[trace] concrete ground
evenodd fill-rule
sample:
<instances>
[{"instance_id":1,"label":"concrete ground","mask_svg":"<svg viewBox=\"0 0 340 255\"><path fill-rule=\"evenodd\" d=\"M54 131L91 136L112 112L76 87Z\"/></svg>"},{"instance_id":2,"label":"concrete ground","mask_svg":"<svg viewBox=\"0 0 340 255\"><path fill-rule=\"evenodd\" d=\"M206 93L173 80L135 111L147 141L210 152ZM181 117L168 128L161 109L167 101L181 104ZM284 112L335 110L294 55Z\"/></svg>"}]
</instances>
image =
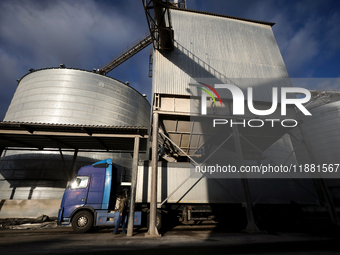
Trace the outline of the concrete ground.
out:
<instances>
[{"instance_id":1,"label":"concrete ground","mask_svg":"<svg viewBox=\"0 0 340 255\"><path fill-rule=\"evenodd\" d=\"M180 225L162 234L161 238L146 238L144 235L147 230L145 228L139 229L135 229L135 235L127 238L124 234L112 235L112 229L106 229L84 234L75 234L70 227L64 227L37 229L0 229L0 254L4 255L9 254L13 255L18 254L73 254L77 253L82 254L136 254L140 255L147 254L170 254L174 255L181 254L297 254L340 254L340 235L337 231L324 229L307 233L278 232L269 234L265 232L256 234L251 234L243 232L230 232L219 229L213 224L193 226Z\"/></svg>"}]
</instances>

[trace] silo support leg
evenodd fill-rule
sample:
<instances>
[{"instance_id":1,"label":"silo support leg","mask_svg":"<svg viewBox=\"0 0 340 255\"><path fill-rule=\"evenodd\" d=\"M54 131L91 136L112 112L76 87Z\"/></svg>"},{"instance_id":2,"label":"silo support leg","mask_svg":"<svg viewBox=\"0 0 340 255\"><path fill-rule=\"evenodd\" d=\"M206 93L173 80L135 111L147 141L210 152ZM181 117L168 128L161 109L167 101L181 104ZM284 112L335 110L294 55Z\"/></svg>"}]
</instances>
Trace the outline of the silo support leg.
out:
<instances>
[{"instance_id":1,"label":"silo support leg","mask_svg":"<svg viewBox=\"0 0 340 255\"><path fill-rule=\"evenodd\" d=\"M241 173L242 180L241 178L241 180L243 192L245 200L246 203L245 203L247 219L248 224L246 228L247 233L248 232L252 232L252 233L260 231L256 225L253 214L252 205L249 187L247 178L245 173ZM237 159L238 167L242 166L243 164L243 156L240 138L240 135L238 129L236 125L233 125L232 127L235 146L235 150L237 155Z\"/></svg>"},{"instance_id":2,"label":"silo support leg","mask_svg":"<svg viewBox=\"0 0 340 255\"><path fill-rule=\"evenodd\" d=\"M323 198L325 203L325 206L328 212L333 223L337 225L338 226L340 226L340 222L339 219L333 200L326 183L324 179L320 178L316 178L315 182L318 184L321 189ZM302 135L302 139L305 144L305 146L311 162L312 163L316 165L318 163L313 151L311 149L312 147L309 141L310 140L305 139L305 128L301 125L299 125L299 128Z\"/></svg>"},{"instance_id":3,"label":"silo support leg","mask_svg":"<svg viewBox=\"0 0 340 255\"><path fill-rule=\"evenodd\" d=\"M318 178L320 179L316 179L316 181L320 187L322 192L325 203L325 206L330 216L330 217L334 224L335 224L340 227L340 223L338 215L332 198L329 192L329 190L326 184L324 179Z\"/></svg>"},{"instance_id":4,"label":"silo support leg","mask_svg":"<svg viewBox=\"0 0 340 255\"><path fill-rule=\"evenodd\" d=\"M78 150L77 148L74 152L72 164L71 170L72 174L72 177L76 175L76 170L77 172L76 166L76 162L78 151Z\"/></svg>"},{"instance_id":5,"label":"silo support leg","mask_svg":"<svg viewBox=\"0 0 340 255\"><path fill-rule=\"evenodd\" d=\"M128 222L127 236L133 236L133 227L134 221L135 203L136 196L137 176L138 167L139 149L140 139L139 137L135 137L134 142L134 152L133 157L132 174L131 185L130 204L130 209L129 213Z\"/></svg>"},{"instance_id":6,"label":"silo support leg","mask_svg":"<svg viewBox=\"0 0 340 255\"><path fill-rule=\"evenodd\" d=\"M159 114L155 111L153 114L153 121L152 142L152 163L151 184L151 188L150 209L150 214L149 227L148 231L145 236L148 237L160 237L160 236L156 227L157 207L157 176L158 168L157 170L158 152L158 134Z\"/></svg>"},{"instance_id":7,"label":"silo support leg","mask_svg":"<svg viewBox=\"0 0 340 255\"><path fill-rule=\"evenodd\" d=\"M66 176L68 182L67 185L68 187L68 185L71 180L71 178L67 168L66 161L62 152L61 148L59 148L60 156L61 156L64 167L65 176Z\"/></svg>"},{"instance_id":8,"label":"silo support leg","mask_svg":"<svg viewBox=\"0 0 340 255\"><path fill-rule=\"evenodd\" d=\"M241 180L242 184L243 191L246 202L246 209L247 221L248 223L246 228L245 231L252 233L256 232L260 232L255 222L253 214L252 205L249 188L248 181L245 175Z\"/></svg>"}]
</instances>

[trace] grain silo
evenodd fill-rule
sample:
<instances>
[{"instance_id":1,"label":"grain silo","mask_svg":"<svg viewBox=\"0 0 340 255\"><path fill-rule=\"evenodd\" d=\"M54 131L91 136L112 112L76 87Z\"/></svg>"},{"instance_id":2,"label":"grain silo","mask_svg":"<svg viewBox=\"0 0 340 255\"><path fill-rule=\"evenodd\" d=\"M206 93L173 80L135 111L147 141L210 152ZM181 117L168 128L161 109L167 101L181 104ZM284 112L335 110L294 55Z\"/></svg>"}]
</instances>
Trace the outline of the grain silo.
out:
<instances>
[{"instance_id":1,"label":"grain silo","mask_svg":"<svg viewBox=\"0 0 340 255\"><path fill-rule=\"evenodd\" d=\"M112 78L83 70L64 68L51 68L38 70L27 74L20 80L19 84L5 117L3 121L34 122L68 124L106 125L125 126L148 126L149 118L149 106L147 101L140 93L130 86Z\"/></svg>"},{"instance_id":2,"label":"grain silo","mask_svg":"<svg viewBox=\"0 0 340 255\"><path fill-rule=\"evenodd\" d=\"M332 197L335 204L340 205L340 186L336 168L340 161L339 155L340 151L339 143L340 144L339 130L340 120L340 98L338 92L326 91L313 91L314 95L314 99L310 101L307 107L313 116L302 116L301 130L294 130L294 134L299 138L303 138L306 142L306 146L301 146L297 152L297 158L300 164L313 164L321 166L332 166L330 174L326 176L325 182ZM296 143L297 143L296 139L291 139Z\"/></svg>"},{"instance_id":3,"label":"grain silo","mask_svg":"<svg viewBox=\"0 0 340 255\"><path fill-rule=\"evenodd\" d=\"M87 126L145 127L149 125L150 104L143 95L130 86L112 78L89 71L60 67L62 68L50 68L32 71L21 78L14 96L5 117L4 122L11 123L39 123L65 125ZM12 149L4 151L0 163L0 172L2 176L0 191L0 199L12 199L16 200L27 199L56 199L60 201L68 180L63 169L69 169L75 153L71 150L61 151L57 149L45 150L34 150ZM112 158L114 163L119 166L127 181L130 175L132 160L131 154L125 153L102 153L87 151L79 151L75 168L107 158Z\"/></svg>"}]
</instances>

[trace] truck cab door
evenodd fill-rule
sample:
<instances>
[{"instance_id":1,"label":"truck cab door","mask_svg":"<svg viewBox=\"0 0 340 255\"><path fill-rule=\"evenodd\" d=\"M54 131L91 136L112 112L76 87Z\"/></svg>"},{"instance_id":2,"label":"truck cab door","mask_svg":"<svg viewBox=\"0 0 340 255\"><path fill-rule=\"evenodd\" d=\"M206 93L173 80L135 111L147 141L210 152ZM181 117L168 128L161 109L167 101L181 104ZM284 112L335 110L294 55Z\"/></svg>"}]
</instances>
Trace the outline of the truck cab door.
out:
<instances>
[{"instance_id":1,"label":"truck cab door","mask_svg":"<svg viewBox=\"0 0 340 255\"><path fill-rule=\"evenodd\" d=\"M69 217L74 210L78 207L84 206L87 200L88 189L89 183L89 176L76 176L71 182L66 191L65 190L64 205L64 217Z\"/></svg>"},{"instance_id":2,"label":"truck cab door","mask_svg":"<svg viewBox=\"0 0 340 255\"><path fill-rule=\"evenodd\" d=\"M101 209L102 205L104 189L105 177L105 175L101 174L92 174L91 177L91 181L87 198L87 206L89 206L93 208L94 209Z\"/></svg>"}]
</instances>

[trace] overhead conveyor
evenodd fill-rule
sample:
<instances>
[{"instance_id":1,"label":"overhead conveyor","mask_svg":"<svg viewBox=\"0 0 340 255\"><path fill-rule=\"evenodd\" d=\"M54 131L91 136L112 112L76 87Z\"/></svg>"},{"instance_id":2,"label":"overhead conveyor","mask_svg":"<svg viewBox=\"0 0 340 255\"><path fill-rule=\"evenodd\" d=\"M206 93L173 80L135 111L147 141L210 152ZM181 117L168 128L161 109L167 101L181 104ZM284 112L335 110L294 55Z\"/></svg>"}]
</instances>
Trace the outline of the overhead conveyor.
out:
<instances>
[{"instance_id":1,"label":"overhead conveyor","mask_svg":"<svg viewBox=\"0 0 340 255\"><path fill-rule=\"evenodd\" d=\"M152 43L152 39L151 34L147 33L141 37L134 42L118 55L118 57L114 58L98 71L98 72L102 74L106 74L108 73L121 64L142 50L148 46Z\"/></svg>"}]
</instances>

